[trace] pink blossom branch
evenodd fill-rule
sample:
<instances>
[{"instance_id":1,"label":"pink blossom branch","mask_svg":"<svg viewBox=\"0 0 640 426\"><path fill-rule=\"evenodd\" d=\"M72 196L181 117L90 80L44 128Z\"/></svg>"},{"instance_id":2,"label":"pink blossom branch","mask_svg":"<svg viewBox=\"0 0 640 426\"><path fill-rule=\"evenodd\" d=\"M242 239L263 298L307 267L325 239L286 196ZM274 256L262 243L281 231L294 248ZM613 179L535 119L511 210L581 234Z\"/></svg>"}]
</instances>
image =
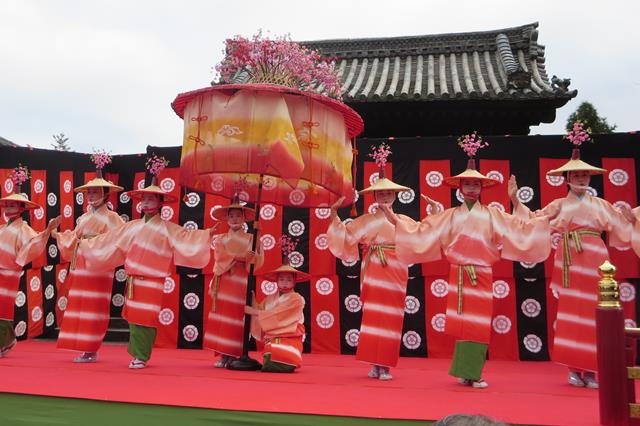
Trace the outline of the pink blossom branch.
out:
<instances>
[{"instance_id":1,"label":"pink blossom branch","mask_svg":"<svg viewBox=\"0 0 640 426\"><path fill-rule=\"evenodd\" d=\"M20 186L29 179L30 175L29 169L25 166L19 164L13 171L11 177L12 183L13 181L14 186Z\"/></svg>"},{"instance_id":2,"label":"pink blossom branch","mask_svg":"<svg viewBox=\"0 0 640 426\"><path fill-rule=\"evenodd\" d=\"M473 133L461 136L457 141L458 145L462 148L469 158L474 158L478 150L490 145L488 143L483 141L482 137L474 131Z\"/></svg>"},{"instance_id":3,"label":"pink blossom branch","mask_svg":"<svg viewBox=\"0 0 640 426\"><path fill-rule=\"evenodd\" d=\"M150 174L157 176L162 172L169 163L170 162L163 157L159 157L153 153L152 156L147 159L146 163L146 167Z\"/></svg>"},{"instance_id":4,"label":"pink blossom branch","mask_svg":"<svg viewBox=\"0 0 640 426\"><path fill-rule=\"evenodd\" d=\"M383 143L376 147L372 147L372 153L367 154L369 157L374 159L375 162L378 167L382 168L386 165L388 157L392 152L388 144Z\"/></svg>"},{"instance_id":5,"label":"pink blossom branch","mask_svg":"<svg viewBox=\"0 0 640 426\"><path fill-rule=\"evenodd\" d=\"M568 140L576 147L580 147L584 142L593 141L591 138L591 128L584 129L584 123L578 120L573 125L572 130L566 134L563 138Z\"/></svg>"}]
</instances>

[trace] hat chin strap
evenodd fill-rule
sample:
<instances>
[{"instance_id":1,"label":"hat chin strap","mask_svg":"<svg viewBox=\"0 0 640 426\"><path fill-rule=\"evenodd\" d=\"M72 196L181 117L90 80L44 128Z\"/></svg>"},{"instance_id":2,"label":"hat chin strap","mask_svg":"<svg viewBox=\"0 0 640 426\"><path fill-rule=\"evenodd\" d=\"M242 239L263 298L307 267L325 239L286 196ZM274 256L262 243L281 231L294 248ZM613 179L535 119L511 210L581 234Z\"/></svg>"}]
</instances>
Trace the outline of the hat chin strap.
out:
<instances>
[{"instance_id":1,"label":"hat chin strap","mask_svg":"<svg viewBox=\"0 0 640 426\"><path fill-rule=\"evenodd\" d=\"M141 209L144 214L149 215L153 215L159 213L160 209L160 208L159 204L158 206L151 208L143 208Z\"/></svg>"},{"instance_id":2,"label":"hat chin strap","mask_svg":"<svg viewBox=\"0 0 640 426\"><path fill-rule=\"evenodd\" d=\"M574 183L568 183L569 187L575 192L585 192L589 187L589 186L573 184Z\"/></svg>"},{"instance_id":3,"label":"hat chin strap","mask_svg":"<svg viewBox=\"0 0 640 426\"><path fill-rule=\"evenodd\" d=\"M475 194L470 194L461 189L461 192L465 199L469 199L473 201L477 201L479 199L481 192L479 192Z\"/></svg>"},{"instance_id":4,"label":"hat chin strap","mask_svg":"<svg viewBox=\"0 0 640 426\"><path fill-rule=\"evenodd\" d=\"M107 198L106 196L104 197L93 201L89 201L88 204L94 209L96 209L100 207L104 204L105 204Z\"/></svg>"},{"instance_id":5,"label":"hat chin strap","mask_svg":"<svg viewBox=\"0 0 640 426\"><path fill-rule=\"evenodd\" d=\"M24 210L23 208L19 208L15 213L7 213L5 210L4 215L4 216L9 219L13 219L20 216Z\"/></svg>"}]
</instances>

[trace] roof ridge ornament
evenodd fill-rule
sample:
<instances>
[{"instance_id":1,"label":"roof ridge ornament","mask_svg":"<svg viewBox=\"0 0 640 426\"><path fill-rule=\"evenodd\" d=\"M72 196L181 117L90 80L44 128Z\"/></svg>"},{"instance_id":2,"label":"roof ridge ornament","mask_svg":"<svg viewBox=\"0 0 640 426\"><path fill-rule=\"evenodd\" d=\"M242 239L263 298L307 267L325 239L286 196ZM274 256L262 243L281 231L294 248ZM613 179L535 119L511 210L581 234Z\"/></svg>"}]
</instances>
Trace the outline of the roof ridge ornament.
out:
<instances>
[{"instance_id":1,"label":"roof ridge ornament","mask_svg":"<svg viewBox=\"0 0 640 426\"><path fill-rule=\"evenodd\" d=\"M506 34L501 33L496 36L496 45L500 60L507 76L508 84L511 88L520 89L530 87L531 83L531 73L525 71L520 64L516 61L512 51L509 39Z\"/></svg>"}]
</instances>

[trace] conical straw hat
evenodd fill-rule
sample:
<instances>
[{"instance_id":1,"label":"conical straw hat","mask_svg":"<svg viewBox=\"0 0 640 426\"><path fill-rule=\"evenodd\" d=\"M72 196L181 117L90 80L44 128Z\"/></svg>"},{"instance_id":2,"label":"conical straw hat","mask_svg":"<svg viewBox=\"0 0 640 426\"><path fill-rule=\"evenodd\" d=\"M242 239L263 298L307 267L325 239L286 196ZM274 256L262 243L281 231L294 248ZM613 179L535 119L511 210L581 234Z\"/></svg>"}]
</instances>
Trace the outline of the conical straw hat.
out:
<instances>
[{"instance_id":1,"label":"conical straw hat","mask_svg":"<svg viewBox=\"0 0 640 426\"><path fill-rule=\"evenodd\" d=\"M212 213L212 216L217 220L222 221L226 220L227 217L230 210L235 209L241 210L243 212L246 222L251 222L255 220L255 210L251 208L244 206L236 193L230 205L216 208Z\"/></svg>"},{"instance_id":2,"label":"conical straw hat","mask_svg":"<svg viewBox=\"0 0 640 426\"><path fill-rule=\"evenodd\" d=\"M122 191L124 188L114 184L110 181L104 179L102 175L102 169L96 169L96 177L85 184L74 188L74 192L85 192L91 188L104 188L106 193L116 193Z\"/></svg>"},{"instance_id":3,"label":"conical straw hat","mask_svg":"<svg viewBox=\"0 0 640 426\"><path fill-rule=\"evenodd\" d=\"M41 207L37 204L29 200L27 196L21 193L17 192L17 193L12 194L2 198L0 198L0 207L5 207L7 202L12 201L19 202L23 204L25 208L30 209L37 209ZM19 187L17 190L19 191Z\"/></svg>"},{"instance_id":4,"label":"conical straw hat","mask_svg":"<svg viewBox=\"0 0 640 426\"><path fill-rule=\"evenodd\" d=\"M296 283L302 282L310 280L310 275L306 273L299 271L291 266L287 264L283 264L275 269L270 271L264 275L264 278L270 281L277 281L277 277L279 273L294 273Z\"/></svg>"},{"instance_id":5,"label":"conical straw hat","mask_svg":"<svg viewBox=\"0 0 640 426\"><path fill-rule=\"evenodd\" d=\"M461 179L475 179L480 180L483 188L492 186L500 183L499 181L488 177L477 171L475 161L472 157L468 161L466 170L459 174L454 176L448 177L444 179L444 183L454 188L459 188L461 184Z\"/></svg>"},{"instance_id":6,"label":"conical straw hat","mask_svg":"<svg viewBox=\"0 0 640 426\"><path fill-rule=\"evenodd\" d=\"M165 191L157 185L157 180L156 176L152 176L152 180L150 185L142 189L133 190L126 192L130 197L139 199L145 194L152 194L159 195L163 197L163 201L168 202L172 202L178 199Z\"/></svg>"},{"instance_id":7,"label":"conical straw hat","mask_svg":"<svg viewBox=\"0 0 640 426\"><path fill-rule=\"evenodd\" d=\"M576 148L572 152L572 156L570 160L560 167L556 169L550 170L546 175L555 176L562 175L567 172L574 171L586 171L590 173L588 174L595 175L602 174L608 171L605 169L596 167L589 164L585 162L580 159L580 150Z\"/></svg>"}]
</instances>

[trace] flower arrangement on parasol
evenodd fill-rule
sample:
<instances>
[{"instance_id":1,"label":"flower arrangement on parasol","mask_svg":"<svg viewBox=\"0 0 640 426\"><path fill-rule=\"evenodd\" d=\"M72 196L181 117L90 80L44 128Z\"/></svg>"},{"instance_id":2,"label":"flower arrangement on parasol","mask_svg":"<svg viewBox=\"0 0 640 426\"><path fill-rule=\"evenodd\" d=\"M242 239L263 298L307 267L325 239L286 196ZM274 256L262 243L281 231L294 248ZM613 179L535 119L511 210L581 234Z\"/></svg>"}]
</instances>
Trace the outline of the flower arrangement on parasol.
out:
<instances>
[{"instance_id":1,"label":"flower arrangement on parasol","mask_svg":"<svg viewBox=\"0 0 640 426\"><path fill-rule=\"evenodd\" d=\"M275 84L293 88L303 91L313 91L337 99L341 99L342 87L340 80L337 74L334 60L322 58L317 51L308 49L291 40L289 34L271 39L262 36L262 31L259 32L249 39L239 35L225 40L224 59L214 67L215 71L219 73L219 81L225 83L234 83L240 81L244 83L258 83Z\"/></svg>"}]
</instances>

